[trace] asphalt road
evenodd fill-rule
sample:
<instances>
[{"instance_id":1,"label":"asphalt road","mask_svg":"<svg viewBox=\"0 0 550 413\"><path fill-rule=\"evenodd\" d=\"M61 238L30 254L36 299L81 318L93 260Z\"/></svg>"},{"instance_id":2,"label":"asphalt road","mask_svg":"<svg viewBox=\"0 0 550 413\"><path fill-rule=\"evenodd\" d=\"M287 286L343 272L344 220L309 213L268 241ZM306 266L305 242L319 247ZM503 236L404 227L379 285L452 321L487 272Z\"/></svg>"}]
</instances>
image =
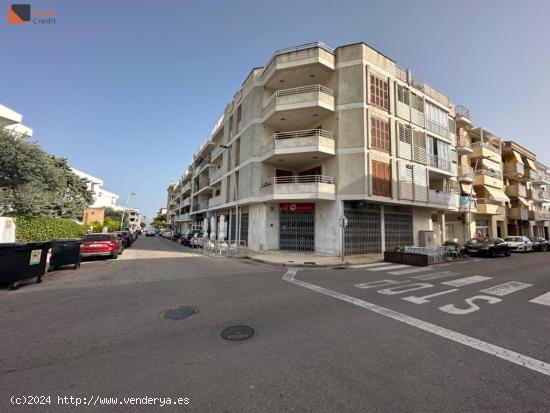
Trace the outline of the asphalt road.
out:
<instances>
[{"instance_id":1,"label":"asphalt road","mask_svg":"<svg viewBox=\"0 0 550 413\"><path fill-rule=\"evenodd\" d=\"M141 238L117 260L86 261L79 270L60 270L45 276L43 284L28 284L13 292L0 288L0 378L0 412L73 411L326 412L550 412L550 306L543 295L550 291L550 252L480 260L421 269L387 265L342 269L303 269L296 271L240 260L206 257L161 238ZM242 324L256 328L257 336L239 343L224 341L219 334L225 327ZM124 398L188 398L189 404L160 406L160 399L153 405L126 405ZM183 320L161 319L161 311L178 306L193 306L199 312ZM51 396L38 406L11 405L11 396ZM59 405L59 397L77 397L96 406ZM116 396L116 405L98 405Z\"/></svg>"}]
</instances>

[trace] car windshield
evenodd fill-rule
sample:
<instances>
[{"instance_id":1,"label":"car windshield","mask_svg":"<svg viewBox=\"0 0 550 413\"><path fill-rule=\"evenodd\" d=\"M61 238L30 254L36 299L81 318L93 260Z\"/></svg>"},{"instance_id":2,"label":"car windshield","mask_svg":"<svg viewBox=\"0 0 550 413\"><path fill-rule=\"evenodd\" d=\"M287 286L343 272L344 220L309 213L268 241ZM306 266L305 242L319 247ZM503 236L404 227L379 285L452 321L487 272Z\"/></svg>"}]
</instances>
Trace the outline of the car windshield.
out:
<instances>
[{"instance_id":1,"label":"car windshield","mask_svg":"<svg viewBox=\"0 0 550 413\"><path fill-rule=\"evenodd\" d=\"M111 238L112 237L108 234L90 234L85 237L85 241L109 241Z\"/></svg>"},{"instance_id":2,"label":"car windshield","mask_svg":"<svg viewBox=\"0 0 550 413\"><path fill-rule=\"evenodd\" d=\"M523 241L522 237L514 236L513 237L509 237L505 238L505 241L512 242L523 242Z\"/></svg>"},{"instance_id":3,"label":"car windshield","mask_svg":"<svg viewBox=\"0 0 550 413\"><path fill-rule=\"evenodd\" d=\"M467 243L474 244L480 244L489 243L493 241L493 238L487 237L483 238L473 238Z\"/></svg>"}]
</instances>

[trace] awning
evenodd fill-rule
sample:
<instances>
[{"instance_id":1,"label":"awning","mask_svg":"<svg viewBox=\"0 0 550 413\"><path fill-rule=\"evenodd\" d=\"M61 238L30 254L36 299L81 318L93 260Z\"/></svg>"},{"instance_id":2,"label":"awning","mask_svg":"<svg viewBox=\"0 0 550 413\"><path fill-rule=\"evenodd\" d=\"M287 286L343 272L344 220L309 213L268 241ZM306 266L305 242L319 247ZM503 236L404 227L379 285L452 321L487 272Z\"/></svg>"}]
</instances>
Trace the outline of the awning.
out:
<instances>
[{"instance_id":1,"label":"awning","mask_svg":"<svg viewBox=\"0 0 550 413\"><path fill-rule=\"evenodd\" d=\"M517 163L523 164L522 158L520 154L518 152L514 151L512 151L517 161Z\"/></svg>"},{"instance_id":2,"label":"awning","mask_svg":"<svg viewBox=\"0 0 550 413\"><path fill-rule=\"evenodd\" d=\"M485 190L489 193L492 199L499 202L509 202L510 200L501 189L499 189L487 186L483 186Z\"/></svg>"},{"instance_id":3,"label":"awning","mask_svg":"<svg viewBox=\"0 0 550 413\"><path fill-rule=\"evenodd\" d=\"M501 170L500 163L494 161L490 159L482 159L482 165L489 169L497 171L500 171Z\"/></svg>"},{"instance_id":4,"label":"awning","mask_svg":"<svg viewBox=\"0 0 550 413\"><path fill-rule=\"evenodd\" d=\"M472 185L468 183L460 183L460 185L463 193L470 194L471 189Z\"/></svg>"},{"instance_id":5,"label":"awning","mask_svg":"<svg viewBox=\"0 0 550 413\"><path fill-rule=\"evenodd\" d=\"M530 168L534 170L536 170L537 169L535 164L534 161L529 158L525 157L527 158L525 158L529 167Z\"/></svg>"},{"instance_id":6,"label":"awning","mask_svg":"<svg viewBox=\"0 0 550 413\"><path fill-rule=\"evenodd\" d=\"M517 197L518 201L522 204L527 207L529 207L529 203L525 198L521 197Z\"/></svg>"}]
</instances>

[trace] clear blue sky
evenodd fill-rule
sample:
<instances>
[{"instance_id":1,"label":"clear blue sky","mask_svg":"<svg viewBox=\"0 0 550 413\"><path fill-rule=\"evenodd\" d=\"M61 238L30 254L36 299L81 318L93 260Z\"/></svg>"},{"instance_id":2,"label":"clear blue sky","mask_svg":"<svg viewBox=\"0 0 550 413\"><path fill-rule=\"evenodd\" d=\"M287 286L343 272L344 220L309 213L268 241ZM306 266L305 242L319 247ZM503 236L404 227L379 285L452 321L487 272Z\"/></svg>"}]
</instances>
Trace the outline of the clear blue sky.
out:
<instances>
[{"instance_id":1,"label":"clear blue sky","mask_svg":"<svg viewBox=\"0 0 550 413\"><path fill-rule=\"evenodd\" d=\"M550 1L435 0L431 1L217 1L30 1L34 11L57 11L57 24L49 26L7 26L7 1L0 11L0 47L2 59L0 102L22 113L26 124L34 129L36 139L49 152L68 158L72 166L104 179L106 189L119 193L124 200L128 192L138 193L130 205L141 208L148 217L165 204L165 190L169 180L178 178L252 67L264 65L275 49L319 40L333 47L362 41L373 46L450 96L453 102L469 107L475 124L486 127L506 139L511 138L537 153L541 161L550 164L550 140L548 134L548 100L550 96Z\"/></svg>"}]
</instances>

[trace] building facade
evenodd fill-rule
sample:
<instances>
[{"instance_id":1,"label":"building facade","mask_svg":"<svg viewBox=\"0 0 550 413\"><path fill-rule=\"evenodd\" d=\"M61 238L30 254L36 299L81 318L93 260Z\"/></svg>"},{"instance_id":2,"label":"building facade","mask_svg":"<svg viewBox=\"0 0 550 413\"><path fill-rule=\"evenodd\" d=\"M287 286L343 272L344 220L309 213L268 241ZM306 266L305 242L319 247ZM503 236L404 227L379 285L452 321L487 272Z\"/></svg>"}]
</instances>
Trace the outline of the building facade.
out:
<instances>
[{"instance_id":1,"label":"building facade","mask_svg":"<svg viewBox=\"0 0 550 413\"><path fill-rule=\"evenodd\" d=\"M23 117L21 114L6 106L0 104L0 128L7 130L18 136L27 136L29 137L33 135L33 130L27 126L22 123Z\"/></svg>"},{"instance_id":2,"label":"building facade","mask_svg":"<svg viewBox=\"0 0 550 413\"><path fill-rule=\"evenodd\" d=\"M345 254L377 253L404 245L436 245L450 239L464 240L475 235L507 236L506 206L510 201L504 190L501 139L484 128L472 126L468 110L453 104L447 96L364 43L343 46L333 50L319 42L277 51L264 67L253 69L231 101L209 136L194 155L192 164L177 182L168 187L167 220L174 230L181 231L192 226L202 227L206 217L209 225L223 215L227 224L225 238L240 241L255 250L308 251L333 255L344 249ZM344 215L348 220L343 245L339 221Z\"/></svg>"},{"instance_id":3,"label":"building facade","mask_svg":"<svg viewBox=\"0 0 550 413\"><path fill-rule=\"evenodd\" d=\"M94 208L104 208L108 207L116 209L117 207L117 202L119 198L119 195L112 192L108 191L103 188L104 181L101 179L93 176L84 172L78 170L74 168L70 169L78 176L87 180L87 184L88 190L92 192L94 203L89 207Z\"/></svg>"}]
</instances>

